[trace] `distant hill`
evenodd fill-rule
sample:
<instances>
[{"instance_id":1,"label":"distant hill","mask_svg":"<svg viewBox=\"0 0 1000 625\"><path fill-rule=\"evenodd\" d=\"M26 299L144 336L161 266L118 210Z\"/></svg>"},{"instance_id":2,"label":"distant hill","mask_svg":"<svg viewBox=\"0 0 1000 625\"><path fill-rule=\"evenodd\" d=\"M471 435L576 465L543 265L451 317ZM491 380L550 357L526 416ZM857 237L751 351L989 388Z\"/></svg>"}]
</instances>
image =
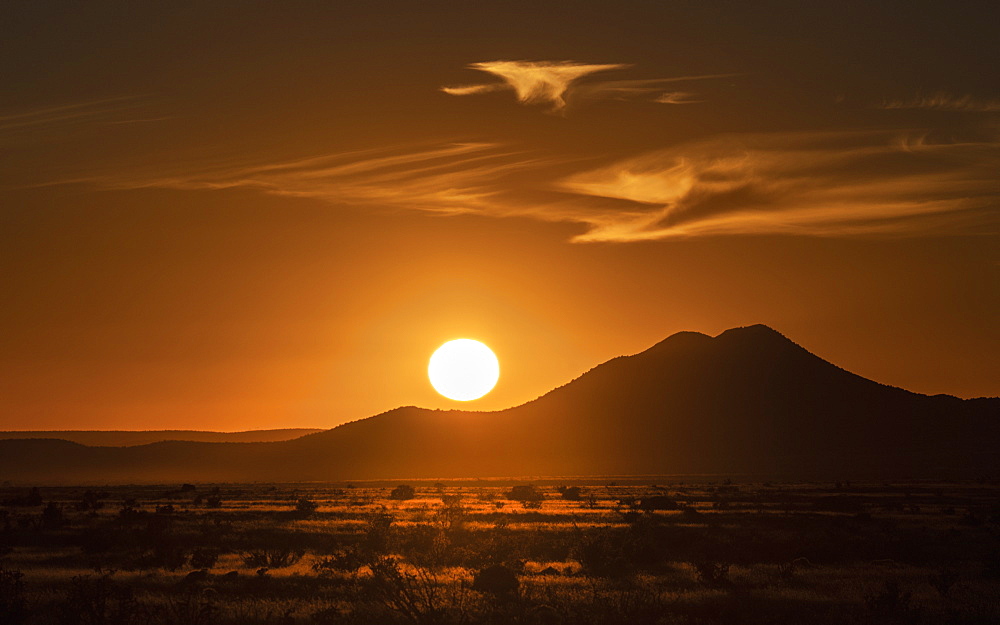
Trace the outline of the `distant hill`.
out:
<instances>
[{"instance_id":1,"label":"distant hill","mask_svg":"<svg viewBox=\"0 0 1000 625\"><path fill-rule=\"evenodd\" d=\"M745 473L795 477L974 477L1000 469L1000 398L964 400L949 396L926 396L873 382L824 361L768 327L759 325L729 330L715 337L693 332L679 332L639 354L612 359L567 384L521 406L496 412L440 411L406 407L289 441L250 444L165 442L129 448L95 448L62 441L0 441L0 480L61 482L98 481L275 481L395 478Z\"/></svg>"},{"instance_id":2,"label":"distant hill","mask_svg":"<svg viewBox=\"0 0 1000 625\"><path fill-rule=\"evenodd\" d=\"M233 432L220 432L189 430L112 431L84 430L14 431L0 431L0 440L11 439L59 439L90 446L134 446L166 441L227 442L268 442L288 440L322 431L321 429L297 428L288 429L256 430Z\"/></svg>"}]
</instances>

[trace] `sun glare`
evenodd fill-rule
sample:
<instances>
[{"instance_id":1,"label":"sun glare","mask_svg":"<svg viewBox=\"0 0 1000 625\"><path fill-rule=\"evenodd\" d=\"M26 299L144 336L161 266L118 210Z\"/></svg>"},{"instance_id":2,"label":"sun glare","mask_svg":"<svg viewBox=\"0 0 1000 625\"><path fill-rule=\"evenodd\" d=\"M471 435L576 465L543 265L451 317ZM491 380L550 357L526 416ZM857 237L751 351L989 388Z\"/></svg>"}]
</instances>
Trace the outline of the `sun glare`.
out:
<instances>
[{"instance_id":1,"label":"sun glare","mask_svg":"<svg viewBox=\"0 0 1000 625\"><path fill-rule=\"evenodd\" d=\"M481 342L471 339L456 339L447 342L440 346L431 357L428 367L428 375L432 385L438 393L450 399L458 401L469 401L481 398L492 390L498 381L500 372L498 359L491 349Z\"/></svg>"}]
</instances>

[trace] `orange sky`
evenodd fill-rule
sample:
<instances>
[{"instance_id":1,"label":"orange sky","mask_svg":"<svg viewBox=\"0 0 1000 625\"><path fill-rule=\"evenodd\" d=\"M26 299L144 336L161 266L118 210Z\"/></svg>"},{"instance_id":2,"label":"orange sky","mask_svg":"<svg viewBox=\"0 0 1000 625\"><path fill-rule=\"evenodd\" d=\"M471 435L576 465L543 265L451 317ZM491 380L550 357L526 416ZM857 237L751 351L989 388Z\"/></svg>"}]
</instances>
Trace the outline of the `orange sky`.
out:
<instances>
[{"instance_id":1,"label":"orange sky","mask_svg":"<svg viewBox=\"0 0 1000 625\"><path fill-rule=\"evenodd\" d=\"M310 3L128 6L34 2L9 8L0 29L0 290L0 429L245 429L331 426L402 405L455 407L431 389L424 370L431 352L448 338L469 337L489 343L501 360L501 381L490 395L461 407L493 410L525 402L616 355L637 352L681 329L715 334L732 326L766 323L828 360L871 379L927 394L1000 395L1000 264L997 198L1000 192L1000 80L990 4L848 3L822 10L793 3L506 3L488 6L453 3L333 5Z\"/></svg>"}]
</instances>

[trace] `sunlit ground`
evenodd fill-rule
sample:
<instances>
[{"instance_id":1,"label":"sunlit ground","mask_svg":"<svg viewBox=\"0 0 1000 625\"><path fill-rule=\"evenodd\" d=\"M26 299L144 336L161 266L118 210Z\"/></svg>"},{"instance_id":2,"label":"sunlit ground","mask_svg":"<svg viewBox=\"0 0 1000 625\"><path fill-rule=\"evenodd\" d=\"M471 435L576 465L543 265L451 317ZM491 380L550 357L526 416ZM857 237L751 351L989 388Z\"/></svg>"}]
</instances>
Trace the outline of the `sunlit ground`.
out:
<instances>
[{"instance_id":1,"label":"sunlit ground","mask_svg":"<svg viewBox=\"0 0 1000 625\"><path fill-rule=\"evenodd\" d=\"M511 500L513 483L408 482L416 491L410 499L392 499L394 483L42 488L38 493L47 505L25 505L26 488L2 489L0 567L6 571L0 605L24 605L24 623L67 622L68 614L100 608L108 612L96 622L331 622L727 623L732 622L994 622L1000 615L1000 488L990 483L815 484L714 482L668 478L637 483L535 481L539 502ZM514 588L490 588L478 579L491 567L502 567L514 581ZM643 502L658 501L673 510L643 510ZM24 575L15 585L13 570Z\"/></svg>"}]
</instances>

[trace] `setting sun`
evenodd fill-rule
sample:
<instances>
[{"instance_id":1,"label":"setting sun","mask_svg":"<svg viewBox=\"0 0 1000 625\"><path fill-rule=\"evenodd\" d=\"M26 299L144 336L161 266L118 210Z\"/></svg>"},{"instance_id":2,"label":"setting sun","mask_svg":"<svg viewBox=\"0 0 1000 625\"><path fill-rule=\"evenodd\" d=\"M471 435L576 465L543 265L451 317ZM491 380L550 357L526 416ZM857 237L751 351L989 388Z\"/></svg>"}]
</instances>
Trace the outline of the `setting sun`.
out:
<instances>
[{"instance_id":1,"label":"setting sun","mask_svg":"<svg viewBox=\"0 0 1000 625\"><path fill-rule=\"evenodd\" d=\"M447 342L438 348L431 357L428 367L428 375L432 385L438 393L450 399L458 401L469 401L481 398L493 389L499 378L499 361L490 348L481 342L471 339L456 339Z\"/></svg>"}]
</instances>

